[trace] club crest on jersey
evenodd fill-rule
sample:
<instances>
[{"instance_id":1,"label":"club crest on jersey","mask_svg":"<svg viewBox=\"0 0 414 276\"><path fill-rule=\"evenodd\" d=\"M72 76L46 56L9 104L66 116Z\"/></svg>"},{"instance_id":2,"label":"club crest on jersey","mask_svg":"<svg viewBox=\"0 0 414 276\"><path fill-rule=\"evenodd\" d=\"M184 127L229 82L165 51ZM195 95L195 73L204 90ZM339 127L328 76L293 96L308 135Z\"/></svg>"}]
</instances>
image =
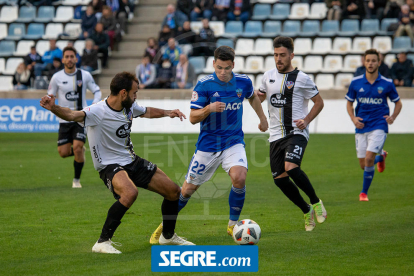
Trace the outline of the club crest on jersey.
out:
<instances>
[{"instance_id":1,"label":"club crest on jersey","mask_svg":"<svg viewBox=\"0 0 414 276\"><path fill-rule=\"evenodd\" d=\"M192 173L190 173L190 179L193 180L196 178L196 175Z\"/></svg>"},{"instance_id":2,"label":"club crest on jersey","mask_svg":"<svg viewBox=\"0 0 414 276\"><path fill-rule=\"evenodd\" d=\"M243 90L241 88L237 88L239 89L236 89L237 96L240 98L242 96Z\"/></svg>"},{"instance_id":3,"label":"club crest on jersey","mask_svg":"<svg viewBox=\"0 0 414 276\"><path fill-rule=\"evenodd\" d=\"M294 82L292 81L288 81L286 82L286 86L289 90L290 89L294 86Z\"/></svg>"},{"instance_id":4,"label":"club crest on jersey","mask_svg":"<svg viewBox=\"0 0 414 276\"><path fill-rule=\"evenodd\" d=\"M82 86L82 80L77 80L77 86L80 87Z\"/></svg>"},{"instance_id":5,"label":"club crest on jersey","mask_svg":"<svg viewBox=\"0 0 414 276\"><path fill-rule=\"evenodd\" d=\"M194 92L193 90L192 95L191 101L194 102L198 100L198 94L195 90Z\"/></svg>"},{"instance_id":6,"label":"club crest on jersey","mask_svg":"<svg viewBox=\"0 0 414 276\"><path fill-rule=\"evenodd\" d=\"M127 116L129 121L132 121L133 117L133 113L134 112L130 111Z\"/></svg>"},{"instance_id":7,"label":"club crest on jersey","mask_svg":"<svg viewBox=\"0 0 414 276\"><path fill-rule=\"evenodd\" d=\"M384 88L382 87L378 87L378 93L381 94L383 92Z\"/></svg>"}]
</instances>

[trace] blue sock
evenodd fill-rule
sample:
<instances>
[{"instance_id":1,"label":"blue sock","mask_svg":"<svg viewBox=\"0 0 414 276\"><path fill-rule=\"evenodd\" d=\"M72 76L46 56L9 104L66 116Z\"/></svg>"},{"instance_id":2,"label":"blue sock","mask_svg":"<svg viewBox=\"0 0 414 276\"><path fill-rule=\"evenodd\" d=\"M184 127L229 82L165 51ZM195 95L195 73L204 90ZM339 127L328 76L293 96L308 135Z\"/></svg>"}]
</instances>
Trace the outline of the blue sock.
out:
<instances>
[{"instance_id":1,"label":"blue sock","mask_svg":"<svg viewBox=\"0 0 414 276\"><path fill-rule=\"evenodd\" d=\"M182 208L183 209L184 208L191 197L186 198L180 193L179 201L178 206L179 204L178 211L179 212L180 212Z\"/></svg>"},{"instance_id":2,"label":"blue sock","mask_svg":"<svg viewBox=\"0 0 414 276\"><path fill-rule=\"evenodd\" d=\"M368 190L372 182L374 176L375 168L374 166L370 167L365 167L364 172L363 188L361 192L367 194L368 192Z\"/></svg>"},{"instance_id":3,"label":"blue sock","mask_svg":"<svg viewBox=\"0 0 414 276\"><path fill-rule=\"evenodd\" d=\"M245 196L245 187L240 189L233 186L232 187L229 196L230 215L229 219L233 221L238 221L239 218L244 204Z\"/></svg>"},{"instance_id":4,"label":"blue sock","mask_svg":"<svg viewBox=\"0 0 414 276\"><path fill-rule=\"evenodd\" d=\"M378 164L376 163L381 162L383 161L383 155L377 155L375 158L374 164Z\"/></svg>"}]
</instances>

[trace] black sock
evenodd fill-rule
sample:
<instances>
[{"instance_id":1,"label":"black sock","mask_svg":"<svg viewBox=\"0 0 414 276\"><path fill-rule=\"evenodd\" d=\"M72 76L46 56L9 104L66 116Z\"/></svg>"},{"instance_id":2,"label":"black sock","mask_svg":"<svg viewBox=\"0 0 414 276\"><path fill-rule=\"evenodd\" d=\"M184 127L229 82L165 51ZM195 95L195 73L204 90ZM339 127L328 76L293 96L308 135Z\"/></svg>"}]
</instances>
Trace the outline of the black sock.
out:
<instances>
[{"instance_id":1,"label":"black sock","mask_svg":"<svg viewBox=\"0 0 414 276\"><path fill-rule=\"evenodd\" d=\"M75 161L74 162L74 168L75 174L74 178L76 179L80 179L81 174L83 166L84 166L84 162L80 163L79 163Z\"/></svg>"},{"instance_id":2,"label":"black sock","mask_svg":"<svg viewBox=\"0 0 414 276\"><path fill-rule=\"evenodd\" d=\"M319 202L319 198L317 197L312 185L306 174L299 168L301 167L297 167L289 171L287 171L288 175L292 178L296 185L309 197L311 204L315 204Z\"/></svg>"},{"instance_id":3,"label":"black sock","mask_svg":"<svg viewBox=\"0 0 414 276\"><path fill-rule=\"evenodd\" d=\"M118 201L117 201L109 208L108 213L104 226L103 226L101 235L98 241L98 243L106 241L112 238L113 235L118 226L121 224L121 220L124 215L129 208L128 208L123 205Z\"/></svg>"},{"instance_id":4,"label":"black sock","mask_svg":"<svg viewBox=\"0 0 414 276\"><path fill-rule=\"evenodd\" d=\"M162 204L163 226L163 234L164 238L169 239L174 235L175 228L178 212L178 204L179 200L174 201L170 201L166 199L164 199Z\"/></svg>"},{"instance_id":5,"label":"black sock","mask_svg":"<svg viewBox=\"0 0 414 276\"><path fill-rule=\"evenodd\" d=\"M280 178L274 179L275 185L279 187L284 194L297 206L301 209L303 213L308 213L310 208L307 202L305 202L298 189L295 184L291 181L290 181L289 177L282 177L284 178Z\"/></svg>"}]
</instances>

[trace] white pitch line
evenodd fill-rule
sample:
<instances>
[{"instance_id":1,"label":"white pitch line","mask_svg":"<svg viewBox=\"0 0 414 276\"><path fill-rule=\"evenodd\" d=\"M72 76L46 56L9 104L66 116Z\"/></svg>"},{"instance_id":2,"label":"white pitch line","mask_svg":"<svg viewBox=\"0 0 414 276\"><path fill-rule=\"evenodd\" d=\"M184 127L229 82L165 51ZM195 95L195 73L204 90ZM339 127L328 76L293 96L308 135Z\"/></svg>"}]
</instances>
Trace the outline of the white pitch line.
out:
<instances>
[{"instance_id":1,"label":"white pitch line","mask_svg":"<svg viewBox=\"0 0 414 276\"><path fill-rule=\"evenodd\" d=\"M175 141L163 142L147 144L142 144L134 145L134 147L146 147L157 146L161 146L175 144L180 144L193 143L199 141L194 139L192 140L185 140Z\"/></svg>"}]
</instances>

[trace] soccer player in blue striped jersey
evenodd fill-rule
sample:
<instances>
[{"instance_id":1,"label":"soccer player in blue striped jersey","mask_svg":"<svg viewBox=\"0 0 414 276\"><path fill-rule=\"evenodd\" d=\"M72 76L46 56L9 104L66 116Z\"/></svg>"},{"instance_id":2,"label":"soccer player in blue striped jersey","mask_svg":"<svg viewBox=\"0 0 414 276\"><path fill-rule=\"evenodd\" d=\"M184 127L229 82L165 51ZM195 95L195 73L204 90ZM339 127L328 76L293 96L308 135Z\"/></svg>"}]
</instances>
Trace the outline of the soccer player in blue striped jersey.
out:
<instances>
[{"instance_id":1,"label":"soccer player in blue striped jersey","mask_svg":"<svg viewBox=\"0 0 414 276\"><path fill-rule=\"evenodd\" d=\"M379 53L374 49L370 49L365 52L364 57L364 61L366 69L366 74L353 78L346 96L347 102L347 111L352 121L356 127L356 133L355 137L357 154L359 160L360 166L364 171L363 178L363 187L360 196L360 201L368 201L367 193L373 179L375 170L374 164L377 164L378 172L383 172L385 168L385 159L387 155L383 148L388 132L388 124L392 124L402 109L402 103L394 85L391 79L387 79L379 74L378 69L380 64L379 57ZM387 98L396 104L393 114L389 116L390 113ZM357 105L354 112L353 103L356 99Z\"/></svg>"},{"instance_id":2,"label":"soccer player in blue striped jersey","mask_svg":"<svg viewBox=\"0 0 414 276\"><path fill-rule=\"evenodd\" d=\"M254 91L251 80L245 75L233 73L235 53L233 49L227 46L221 46L215 50L213 65L216 72L200 80L195 87L192 96L191 102L190 123L195 124L200 123L200 132L195 152L189 166L185 181L182 187L179 203L179 210L184 208L191 196L200 186L211 178L220 165L231 177L232 185L229 196L230 215L227 230L229 235L233 235L233 229L239 218L245 201L245 181L248 167L245 149L244 136L242 129L243 101L246 97L260 119L259 128L264 133L268 128L268 122L263 112L260 100ZM150 244L156 244L162 229L161 224L151 237Z\"/></svg>"}]
</instances>

